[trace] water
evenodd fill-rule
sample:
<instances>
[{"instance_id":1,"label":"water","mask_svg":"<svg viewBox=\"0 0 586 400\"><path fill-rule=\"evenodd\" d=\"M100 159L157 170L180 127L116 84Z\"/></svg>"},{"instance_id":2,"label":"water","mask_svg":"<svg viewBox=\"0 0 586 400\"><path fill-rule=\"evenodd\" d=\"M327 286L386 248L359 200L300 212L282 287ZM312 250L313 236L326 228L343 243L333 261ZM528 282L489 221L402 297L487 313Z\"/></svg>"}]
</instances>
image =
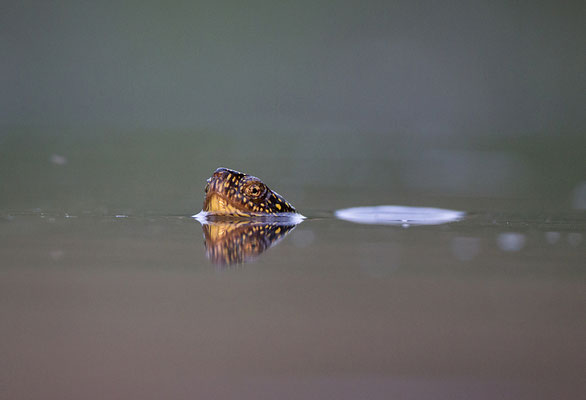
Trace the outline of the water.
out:
<instances>
[{"instance_id":1,"label":"water","mask_svg":"<svg viewBox=\"0 0 586 400\"><path fill-rule=\"evenodd\" d=\"M0 388L1 398L251 398L325 398L542 399L575 398L585 391L586 218L582 147L562 138L484 143L453 142L450 147L393 136L315 135L311 132L276 136L271 131L242 136L205 132L160 132L72 129L60 131L40 129L7 129L0 139L0 304L1 329ZM205 181L218 166L232 167L258 176L308 218L299 223L204 226L192 216L201 210ZM393 206L380 209L351 209L366 206ZM564 154L564 169L559 165L559 154Z\"/></svg>"},{"instance_id":2,"label":"water","mask_svg":"<svg viewBox=\"0 0 586 400\"><path fill-rule=\"evenodd\" d=\"M287 392L291 398L358 398L386 398L391 395L421 398L575 398L584 389L585 275L586 218L583 213L529 216L474 214L452 223L408 227L358 224L329 217L311 217L296 226L270 248L241 264L226 265L207 258L201 224L189 216L73 215L39 213L3 215L0 225L2 343L4 386L11 398L175 397L188 399L192 393L229 398L273 398Z\"/></svg>"}]
</instances>

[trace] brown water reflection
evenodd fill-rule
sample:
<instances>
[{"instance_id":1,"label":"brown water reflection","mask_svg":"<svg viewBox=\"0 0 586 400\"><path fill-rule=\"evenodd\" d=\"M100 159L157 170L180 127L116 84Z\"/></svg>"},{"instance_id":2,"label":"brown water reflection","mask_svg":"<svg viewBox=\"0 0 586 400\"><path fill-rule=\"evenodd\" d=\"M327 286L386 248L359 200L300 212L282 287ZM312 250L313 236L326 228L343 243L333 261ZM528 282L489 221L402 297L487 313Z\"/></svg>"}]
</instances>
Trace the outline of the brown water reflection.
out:
<instances>
[{"instance_id":1,"label":"brown water reflection","mask_svg":"<svg viewBox=\"0 0 586 400\"><path fill-rule=\"evenodd\" d=\"M564 217L508 218L505 222L482 215L451 224L412 227L364 225L333 219L310 219L289 232L289 236L243 268L214 268L204 254L199 223L188 217L70 217L41 215L0 217L0 305L2 398L61 399L134 398L304 399L407 398L440 399L541 399L578 398L586 388L583 382L585 321L584 248L586 221L581 213ZM224 236L250 227L246 225L227 230ZM221 224L213 235L220 236Z\"/></svg>"},{"instance_id":2,"label":"brown water reflection","mask_svg":"<svg viewBox=\"0 0 586 400\"><path fill-rule=\"evenodd\" d=\"M214 264L226 265L239 264L251 261L277 243L296 227L297 223L289 219L283 221L267 220L267 221L248 219L233 220L210 217L200 220L204 234L206 255Z\"/></svg>"}]
</instances>

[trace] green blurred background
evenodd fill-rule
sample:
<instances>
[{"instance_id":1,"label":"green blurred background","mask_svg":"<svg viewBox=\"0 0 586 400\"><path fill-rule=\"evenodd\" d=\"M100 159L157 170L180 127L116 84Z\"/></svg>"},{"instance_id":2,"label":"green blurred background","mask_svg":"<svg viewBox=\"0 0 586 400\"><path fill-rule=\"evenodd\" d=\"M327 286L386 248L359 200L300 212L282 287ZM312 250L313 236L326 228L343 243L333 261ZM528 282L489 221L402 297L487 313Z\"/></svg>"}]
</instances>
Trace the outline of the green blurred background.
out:
<instances>
[{"instance_id":1,"label":"green blurred background","mask_svg":"<svg viewBox=\"0 0 586 400\"><path fill-rule=\"evenodd\" d=\"M199 212L204 181L216 167L225 166L257 175L302 210L330 210L339 207L374 204L434 205L471 210L494 208L570 210L586 208L585 13L584 2L414 2L410 1L180 2L3 1L0 11L0 80L0 212L36 211L77 213L184 214Z\"/></svg>"}]
</instances>

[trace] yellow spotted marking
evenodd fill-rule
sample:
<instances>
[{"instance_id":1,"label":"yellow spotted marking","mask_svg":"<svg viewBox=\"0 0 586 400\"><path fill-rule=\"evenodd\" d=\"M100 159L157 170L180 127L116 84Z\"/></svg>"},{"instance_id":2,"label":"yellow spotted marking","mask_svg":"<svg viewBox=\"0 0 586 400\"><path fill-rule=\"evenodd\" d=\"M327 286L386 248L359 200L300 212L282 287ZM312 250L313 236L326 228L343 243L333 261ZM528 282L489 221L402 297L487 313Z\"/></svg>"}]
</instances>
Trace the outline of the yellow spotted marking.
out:
<instances>
[{"instance_id":1,"label":"yellow spotted marking","mask_svg":"<svg viewBox=\"0 0 586 400\"><path fill-rule=\"evenodd\" d=\"M280 209L282 208L280 204L277 204L275 205L278 210L282 210Z\"/></svg>"}]
</instances>

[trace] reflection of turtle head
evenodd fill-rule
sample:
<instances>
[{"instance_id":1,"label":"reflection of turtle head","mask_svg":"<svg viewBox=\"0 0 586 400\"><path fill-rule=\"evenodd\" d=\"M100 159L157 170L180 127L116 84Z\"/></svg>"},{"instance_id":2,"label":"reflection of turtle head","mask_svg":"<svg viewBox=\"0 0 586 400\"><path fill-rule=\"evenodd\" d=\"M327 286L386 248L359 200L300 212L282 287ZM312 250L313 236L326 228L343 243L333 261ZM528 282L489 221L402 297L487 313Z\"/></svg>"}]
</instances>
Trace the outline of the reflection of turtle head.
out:
<instances>
[{"instance_id":1,"label":"reflection of turtle head","mask_svg":"<svg viewBox=\"0 0 586 400\"><path fill-rule=\"evenodd\" d=\"M243 263L249 261L259 255L270 247L275 244L297 225L293 222L285 223L272 221L272 222L248 220L244 221L210 221L202 222L202 228L204 233L206 252L207 257L215 264L222 264L226 265Z\"/></svg>"}]
</instances>

